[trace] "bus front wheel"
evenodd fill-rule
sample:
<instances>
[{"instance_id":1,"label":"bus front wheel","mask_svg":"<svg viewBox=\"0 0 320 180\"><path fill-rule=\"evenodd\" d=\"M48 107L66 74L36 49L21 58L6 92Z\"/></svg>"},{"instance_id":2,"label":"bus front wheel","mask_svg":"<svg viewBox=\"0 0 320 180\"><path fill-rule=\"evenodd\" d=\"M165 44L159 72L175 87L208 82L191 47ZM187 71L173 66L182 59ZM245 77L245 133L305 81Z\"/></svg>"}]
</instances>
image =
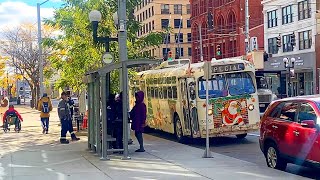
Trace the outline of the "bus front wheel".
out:
<instances>
[{"instance_id":1,"label":"bus front wheel","mask_svg":"<svg viewBox=\"0 0 320 180\"><path fill-rule=\"evenodd\" d=\"M243 134L239 134L235 136L239 139L244 139L247 135L247 133Z\"/></svg>"},{"instance_id":2,"label":"bus front wheel","mask_svg":"<svg viewBox=\"0 0 320 180\"><path fill-rule=\"evenodd\" d=\"M179 143L184 143L186 142L186 138L187 137L183 136L183 132L182 125L181 121L178 115L177 114L174 118L175 125L174 123L175 129L175 134L177 139Z\"/></svg>"}]
</instances>

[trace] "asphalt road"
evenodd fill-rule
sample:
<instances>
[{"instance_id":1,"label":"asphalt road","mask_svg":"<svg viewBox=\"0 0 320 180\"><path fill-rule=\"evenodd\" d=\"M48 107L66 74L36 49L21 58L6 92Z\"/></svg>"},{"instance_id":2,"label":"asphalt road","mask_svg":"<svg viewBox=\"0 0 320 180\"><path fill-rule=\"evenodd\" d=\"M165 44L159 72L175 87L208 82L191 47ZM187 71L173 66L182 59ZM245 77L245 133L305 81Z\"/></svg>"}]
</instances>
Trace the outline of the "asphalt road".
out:
<instances>
[{"instance_id":1,"label":"asphalt road","mask_svg":"<svg viewBox=\"0 0 320 180\"><path fill-rule=\"evenodd\" d=\"M258 136L259 132L248 135L245 139L238 139L232 136L228 137L216 138L212 138L210 141L210 147L211 151L217 153L232 157L253 163L257 164L257 166L267 166L265 160L264 156L261 151L259 147ZM299 166L291 164L288 164L286 171L287 172L311 179L315 179L320 180L320 169L313 169ZM174 141L176 141L174 135L156 131L152 132L148 134L163 138ZM194 140L188 144L191 146L200 148L205 150L205 139L199 140Z\"/></svg>"}]
</instances>

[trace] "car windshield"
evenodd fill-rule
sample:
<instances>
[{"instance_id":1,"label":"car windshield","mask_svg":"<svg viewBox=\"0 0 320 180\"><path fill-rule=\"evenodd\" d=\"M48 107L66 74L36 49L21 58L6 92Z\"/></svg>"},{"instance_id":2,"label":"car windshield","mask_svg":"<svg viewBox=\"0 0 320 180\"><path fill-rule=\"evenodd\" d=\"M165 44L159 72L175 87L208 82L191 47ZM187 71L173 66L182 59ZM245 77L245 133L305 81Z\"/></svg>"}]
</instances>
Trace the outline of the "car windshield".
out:
<instances>
[{"instance_id":1,"label":"car windshield","mask_svg":"<svg viewBox=\"0 0 320 180\"><path fill-rule=\"evenodd\" d=\"M228 96L228 94L233 95L238 95L251 94L255 92L254 84L253 83L252 79L248 73L244 72L243 72L238 73L222 74L217 75L213 75L208 84L209 89L209 98L213 98L222 97ZM199 98L204 99L205 99L206 95L206 83L205 78L201 77L198 84Z\"/></svg>"}]
</instances>

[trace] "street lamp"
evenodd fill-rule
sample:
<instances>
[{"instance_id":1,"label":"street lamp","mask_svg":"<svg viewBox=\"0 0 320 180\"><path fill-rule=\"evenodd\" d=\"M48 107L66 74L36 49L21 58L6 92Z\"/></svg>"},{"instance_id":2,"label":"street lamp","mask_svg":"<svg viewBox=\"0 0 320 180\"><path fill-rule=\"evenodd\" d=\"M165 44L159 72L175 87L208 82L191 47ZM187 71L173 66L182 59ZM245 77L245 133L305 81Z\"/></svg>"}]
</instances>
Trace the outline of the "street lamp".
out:
<instances>
[{"instance_id":1,"label":"street lamp","mask_svg":"<svg viewBox=\"0 0 320 180\"><path fill-rule=\"evenodd\" d=\"M41 3L37 3L37 14L38 30L38 38L39 54L39 73L40 89L40 95L42 95L44 91L43 82L44 77L43 72L43 66L42 49L42 45L41 28L41 23L40 10L40 6L49 1L50 0L47 0Z\"/></svg>"},{"instance_id":2,"label":"street lamp","mask_svg":"<svg viewBox=\"0 0 320 180\"><path fill-rule=\"evenodd\" d=\"M289 87L288 92L289 97L291 97L293 92L293 87L291 81L291 77L294 77L294 66L295 58L287 59L289 58L283 58L284 66L285 68L288 72L288 80L289 84L288 82Z\"/></svg>"},{"instance_id":3,"label":"street lamp","mask_svg":"<svg viewBox=\"0 0 320 180\"><path fill-rule=\"evenodd\" d=\"M105 37L98 37L97 33L98 25L101 20L102 16L100 12L96 10L92 10L89 14L89 19L92 24L93 38L94 45L95 44L103 43L105 47L105 53L102 57L103 64L108 64L112 63L113 60L113 56L109 53L110 46L110 42L114 41L118 41L118 38L110 38L109 36ZM107 135L107 123L104 119L102 122L102 139L103 143L101 144L102 146L102 154L101 160L107 160L108 158L106 152L107 154L107 147L106 143ZM102 78L102 81L105 82L105 87L104 85L102 89L106 92L101 93L103 94L105 93L108 97L110 93L110 73L107 73L105 77ZM103 100L102 103L104 106L106 102L106 97L102 97ZM102 107L105 109L106 111L106 107Z\"/></svg>"}]
</instances>

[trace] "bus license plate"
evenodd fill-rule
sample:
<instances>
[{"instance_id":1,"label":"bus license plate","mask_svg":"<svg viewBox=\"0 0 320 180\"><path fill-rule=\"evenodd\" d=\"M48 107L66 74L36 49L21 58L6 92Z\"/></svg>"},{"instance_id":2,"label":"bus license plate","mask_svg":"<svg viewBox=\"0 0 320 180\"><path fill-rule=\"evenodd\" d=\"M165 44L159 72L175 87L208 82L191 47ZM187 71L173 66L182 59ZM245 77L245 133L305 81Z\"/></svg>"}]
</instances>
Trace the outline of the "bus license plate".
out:
<instances>
[{"instance_id":1,"label":"bus license plate","mask_svg":"<svg viewBox=\"0 0 320 180\"><path fill-rule=\"evenodd\" d=\"M265 104L259 104L259 107L265 107Z\"/></svg>"}]
</instances>

